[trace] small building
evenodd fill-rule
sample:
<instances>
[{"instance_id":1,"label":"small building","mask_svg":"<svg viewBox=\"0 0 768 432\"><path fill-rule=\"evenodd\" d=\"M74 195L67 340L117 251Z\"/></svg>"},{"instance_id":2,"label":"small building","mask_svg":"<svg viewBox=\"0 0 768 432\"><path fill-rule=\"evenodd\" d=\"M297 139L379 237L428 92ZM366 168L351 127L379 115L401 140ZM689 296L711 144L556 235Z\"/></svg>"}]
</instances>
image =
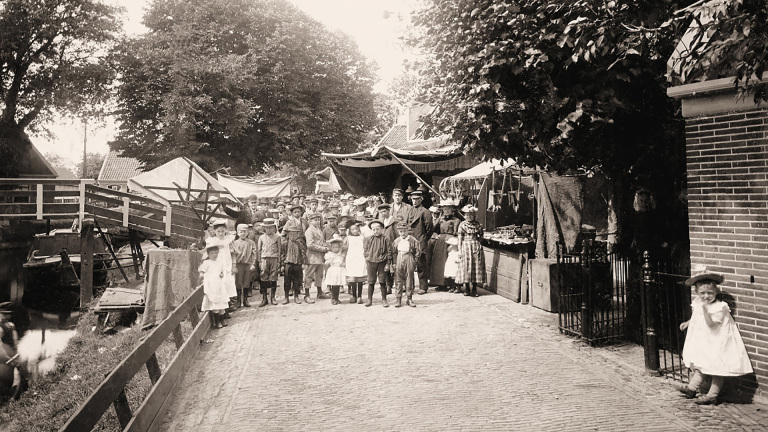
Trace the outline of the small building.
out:
<instances>
[{"instance_id":1,"label":"small building","mask_svg":"<svg viewBox=\"0 0 768 432\"><path fill-rule=\"evenodd\" d=\"M138 159L130 157L124 157L118 152L114 151L110 151L105 158L97 179L97 183L99 186L123 192L128 192L128 179L143 173L142 164Z\"/></svg>"},{"instance_id":2,"label":"small building","mask_svg":"<svg viewBox=\"0 0 768 432\"><path fill-rule=\"evenodd\" d=\"M768 396L768 107L755 104L752 97L737 98L733 78L723 78L668 88L668 95L681 100L686 137L689 225L691 264L704 264L710 270L724 275L723 292L730 300L733 318L737 323L751 360L756 375L741 377L738 383L741 390L765 400Z\"/></svg>"}]
</instances>

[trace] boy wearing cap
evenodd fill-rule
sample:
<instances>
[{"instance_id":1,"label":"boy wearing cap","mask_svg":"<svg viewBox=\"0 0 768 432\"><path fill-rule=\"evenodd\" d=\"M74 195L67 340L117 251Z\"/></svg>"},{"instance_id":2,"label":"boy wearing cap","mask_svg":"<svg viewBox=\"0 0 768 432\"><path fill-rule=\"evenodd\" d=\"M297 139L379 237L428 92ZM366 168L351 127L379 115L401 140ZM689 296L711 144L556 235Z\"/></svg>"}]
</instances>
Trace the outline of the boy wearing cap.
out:
<instances>
[{"instance_id":1,"label":"boy wearing cap","mask_svg":"<svg viewBox=\"0 0 768 432\"><path fill-rule=\"evenodd\" d=\"M251 284L252 275L256 270L256 245L254 241L248 238L248 231L249 226L245 224L239 224L237 227L237 238L232 242L235 253L235 262L237 270L235 274L235 282L237 295L237 299L233 309L237 309L241 306L247 307L251 306L248 300L249 292Z\"/></svg>"},{"instance_id":2,"label":"boy wearing cap","mask_svg":"<svg viewBox=\"0 0 768 432\"><path fill-rule=\"evenodd\" d=\"M302 267L306 260L306 245L304 242L304 237L301 233L301 227L293 222L289 222L284 226L283 231L287 236L281 240L282 245L281 266L284 266L284 286L285 298L282 304L285 305L289 303L292 291L294 295L294 300L296 304L301 304L300 295L303 278L303 271Z\"/></svg>"},{"instance_id":3,"label":"boy wearing cap","mask_svg":"<svg viewBox=\"0 0 768 432\"><path fill-rule=\"evenodd\" d=\"M325 219L327 223L323 230L324 239L327 241L334 237L339 235L337 223L337 217L333 215L328 215Z\"/></svg>"},{"instance_id":4,"label":"boy wearing cap","mask_svg":"<svg viewBox=\"0 0 768 432\"><path fill-rule=\"evenodd\" d=\"M398 236L397 228L397 221L391 213L391 204L383 203L378 206L379 219L384 225L383 235L389 239L390 245L392 245L394 241ZM392 294L392 289L394 286L394 267L389 262L385 268L385 274L387 285L387 295ZM392 251L392 255L394 259L396 253Z\"/></svg>"},{"instance_id":5,"label":"boy wearing cap","mask_svg":"<svg viewBox=\"0 0 768 432\"><path fill-rule=\"evenodd\" d=\"M414 274L416 263L416 257L420 255L419 243L413 236L409 235L409 226L404 223L398 223L397 228L399 236L394 242L392 246L392 250L397 253L395 265L396 295L396 307L402 307L402 297L404 286L407 296L406 304L411 307L415 307L412 297L414 286Z\"/></svg>"},{"instance_id":6,"label":"boy wearing cap","mask_svg":"<svg viewBox=\"0 0 768 432\"><path fill-rule=\"evenodd\" d=\"M391 244L388 238L384 234L384 224L379 220L372 220L367 224L373 233L369 236L364 238L363 243L364 254L366 262L368 289L368 300L365 306L371 306L375 283L378 278L382 299L382 304L385 308L389 306L386 298L387 292L387 282L385 272L386 265L391 261Z\"/></svg>"},{"instance_id":7,"label":"boy wearing cap","mask_svg":"<svg viewBox=\"0 0 768 432\"><path fill-rule=\"evenodd\" d=\"M261 269L260 280L260 290L263 297L262 301L259 307L263 307L269 303L273 305L277 305L275 298L280 265L280 260L282 253L282 244L280 236L276 232L277 228L275 219L267 218L261 223L265 233L258 238L256 249L258 261ZM267 297L269 289L269 301Z\"/></svg>"},{"instance_id":8,"label":"boy wearing cap","mask_svg":"<svg viewBox=\"0 0 768 432\"><path fill-rule=\"evenodd\" d=\"M322 218L319 213L309 214L309 226L305 232L305 236L307 248L307 263L304 268L305 276L304 284L305 288L305 301L308 303L314 303L310 296L310 289L313 284L317 287L317 299L323 299L327 298L322 290L323 273L325 261L324 256L328 249L325 243L324 235L320 227Z\"/></svg>"}]
</instances>

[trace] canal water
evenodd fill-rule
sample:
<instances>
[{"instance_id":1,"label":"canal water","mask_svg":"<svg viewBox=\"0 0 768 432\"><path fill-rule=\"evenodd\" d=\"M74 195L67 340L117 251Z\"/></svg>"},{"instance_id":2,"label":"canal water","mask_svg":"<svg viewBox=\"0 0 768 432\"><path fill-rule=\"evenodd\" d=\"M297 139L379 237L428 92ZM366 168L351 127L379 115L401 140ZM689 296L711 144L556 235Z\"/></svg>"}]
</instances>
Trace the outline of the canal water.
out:
<instances>
[{"instance_id":1,"label":"canal water","mask_svg":"<svg viewBox=\"0 0 768 432\"><path fill-rule=\"evenodd\" d=\"M77 311L61 314L45 312L28 308L22 304L25 282L23 268L31 243L27 244L20 243L14 247L0 248L0 302L11 301L14 305L14 316L13 320L21 337L29 330L61 330L72 329L76 325L79 315Z\"/></svg>"}]
</instances>

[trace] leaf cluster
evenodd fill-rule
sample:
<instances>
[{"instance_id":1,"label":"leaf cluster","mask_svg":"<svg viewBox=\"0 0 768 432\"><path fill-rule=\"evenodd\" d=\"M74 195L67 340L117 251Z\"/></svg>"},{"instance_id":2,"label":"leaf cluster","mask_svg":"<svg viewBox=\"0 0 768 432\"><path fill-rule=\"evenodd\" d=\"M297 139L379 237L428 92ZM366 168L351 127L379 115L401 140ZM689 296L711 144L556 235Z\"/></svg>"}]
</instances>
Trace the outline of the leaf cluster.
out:
<instances>
[{"instance_id":1,"label":"leaf cluster","mask_svg":"<svg viewBox=\"0 0 768 432\"><path fill-rule=\"evenodd\" d=\"M119 9L94 0L0 0L0 109L0 126L36 130L49 119L52 113L93 116L99 113L98 105L109 98L113 74L103 60L121 27L116 16Z\"/></svg>"},{"instance_id":2,"label":"leaf cluster","mask_svg":"<svg viewBox=\"0 0 768 432\"><path fill-rule=\"evenodd\" d=\"M302 167L315 166L320 151L342 151L356 148L374 124L375 118L372 86L374 79L372 67L348 36L330 31L294 7L281 0L157 0L144 16L149 33L124 43L114 57L120 74L118 118L122 124L117 137L111 146L154 166L179 156L188 156L211 170L227 166L233 174L252 174L287 161Z\"/></svg>"},{"instance_id":3,"label":"leaf cluster","mask_svg":"<svg viewBox=\"0 0 768 432\"><path fill-rule=\"evenodd\" d=\"M425 120L425 135L448 134L467 149L483 157L513 157L525 164L544 167L562 172L579 169L601 169L611 176L640 175L641 165L650 170L673 146L682 142L681 128L674 103L666 97L666 60L674 45L674 35L658 29L679 5L672 1L579 0L568 2L549 0L490 1L430 0L425 8L415 13L413 21L421 30L420 37L411 39L410 43L428 54L427 66L421 69L422 77L430 85L421 93L424 101L438 108Z\"/></svg>"},{"instance_id":4,"label":"leaf cluster","mask_svg":"<svg viewBox=\"0 0 768 432\"><path fill-rule=\"evenodd\" d=\"M761 81L768 66L768 0L729 0L727 1L701 1L679 11L668 24L675 33L685 35L682 39L668 73L668 80L675 85L719 78L734 77L734 86L742 93L752 92L756 104L768 100L768 88Z\"/></svg>"}]
</instances>

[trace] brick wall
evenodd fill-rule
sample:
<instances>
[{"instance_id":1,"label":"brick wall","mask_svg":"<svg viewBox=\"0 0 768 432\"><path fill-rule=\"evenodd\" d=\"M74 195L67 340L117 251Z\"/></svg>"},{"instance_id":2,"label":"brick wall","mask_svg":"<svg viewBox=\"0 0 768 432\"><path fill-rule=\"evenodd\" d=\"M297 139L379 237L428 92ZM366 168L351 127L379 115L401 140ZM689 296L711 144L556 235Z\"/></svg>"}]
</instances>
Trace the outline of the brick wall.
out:
<instances>
[{"instance_id":1,"label":"brick wall","mask_svg":"<svg viewBox=\"0 0 768 432\"><path fill-rule=\"evenodd\" d=\"M768 400L768 110L756 108L735 112L686 118L687 159L691 253L692 264L706 264L710 270L724 274L726 278L721 288L733 305L733 315L749 353L756 376L737 380L738 390L755 395L758 400Z\"/></svg>"}]
</instances>

